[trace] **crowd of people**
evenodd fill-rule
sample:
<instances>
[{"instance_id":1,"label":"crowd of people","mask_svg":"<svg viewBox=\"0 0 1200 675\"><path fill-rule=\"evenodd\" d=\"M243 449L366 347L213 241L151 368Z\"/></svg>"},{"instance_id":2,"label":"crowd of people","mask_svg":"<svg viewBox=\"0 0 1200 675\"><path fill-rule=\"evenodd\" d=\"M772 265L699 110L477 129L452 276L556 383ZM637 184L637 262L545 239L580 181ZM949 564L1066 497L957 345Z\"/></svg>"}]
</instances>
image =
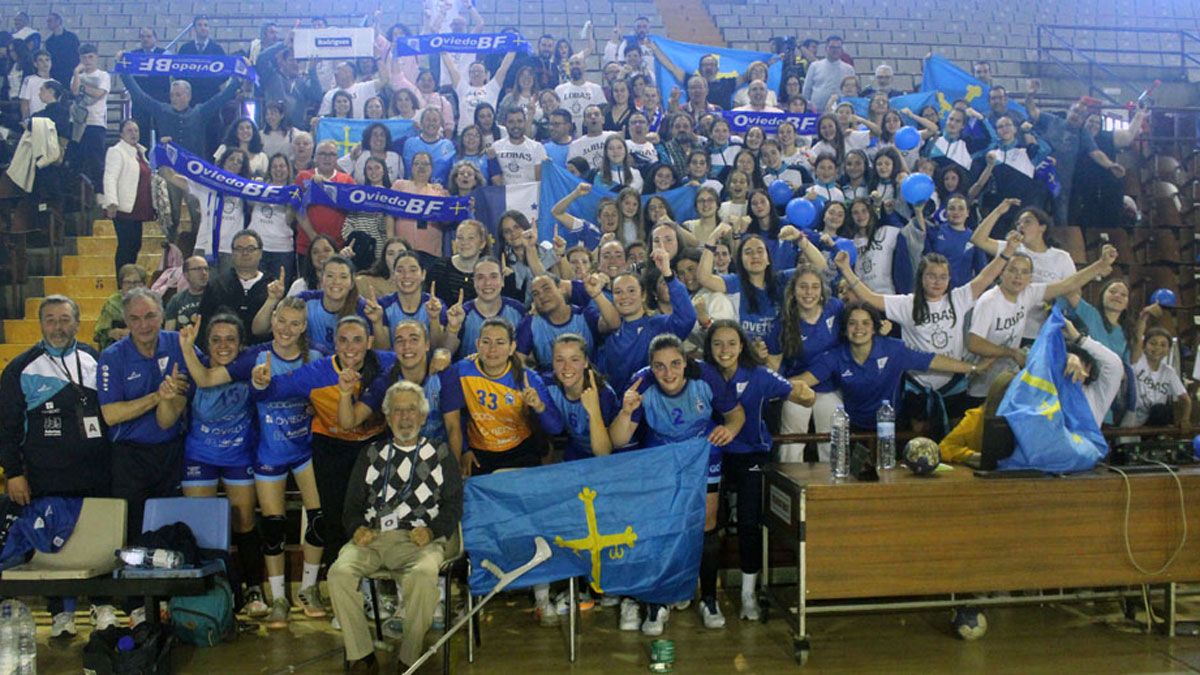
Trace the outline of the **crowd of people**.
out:
<instances>
[{"instance_id":1,"label":"crowd of people","mask_svg":"<svg viewBox=\"0 0 1200 675\"><path fill-rule=\"evenodd\" d=\"M245 53L260 75L258 90L240 80L124 77L135 111L106 152L102 133L111 83L92 46L82 45L67 84L53 80L62 51L38 51L24 81L43 78L37 107L20 85L21 114L45 115L69 93L90 104L81 138L70 139L117 229L119 292L108 300L92 346L77 339L80 307L68 296L48 296L38 309L44 340L7 366L0 387L0 463L17 502L45 495L113 495L129 502L129 536L139 533L145 499L173 495L228 495L248 614L274 628L286 626L292 606L284 579L284 487L290 474L301 491L306 517L303 572L293 599L310 618L327 616L318 580L323 567L350 661L367 673L374 663L359 581L381 567L405 569L402 662L415 661L426 629L438 619L437 568L462 513L462 480L495 472L620 453L702 436L710 442L707 507L697 606L707 629L726 625L716 592L728 493L737 492L740 618L758 619L760 467L771 461L828 461L828 444L773 446L772 434L829 433L832 413L842 406L855 430L874 431L878 409L890 402L903 425L941 442L948 461L967 461L977 450L954 425L978 423L979 409L1018 367L1055 301L1070 315L1070 367L1100 419L1113 424L1190 424L1190 399L1177 372L1165 362L1171 339L1157 305L1139 306L1128 280L1107 278L1093 307L1081 291L1114 271L1117 251L1107 245L1081 270L1048 233L1055 222L1110 221L1123 207L1117 150L1133 141L1146 116L1138 110L1126 132L1099 131L1099 113L1082 100L1061 116L1040 110L1034 85L1017 113L1002 86L992 85L987 114L955 100L950 111L891 109L892 70L876 69L866 118L841 98L858 95L860 83L839 37L804 42L776 92L767 86L767 62L730 76L710 57L674 64L649 37L649 19L638 17L631 37L618 29L603 47L540 35L530 54L394 56L393 42L412 33L404 24L377 28L377 59L298 62L289 37L269 23ZM364 184L420 195L470 196L478 187L539 182L545 160L565 167L583 180L547 214L563 231L598 230L596 245L539 240L537 223L518 210L495 221L434 222L314 205L295 207L237 199L160 168L167 199L159 198L145 148L150 131L233 174L278 186L326 182ZM152 290L136 262L143 224L159 205L172 235L186 203L195 243L168 298ZM384 123L369 125L351 152L312 138L321 117L412 120L412 135L394 139ZM619 605L620 629L662 634L672 607L606 596L582 602ZM802 136L791 122L733 133L724 110L818 113L815 137ZM469 3L432 5L419 32L480 32L484 21ZM779 182L815 207L813 223L789 224L772 189ZM224 54L206 18L198 16L180 54ZM533 592L537 620L552 626L567 606L544 585ZM662 192L694 185L694 218L677 220ZM927 201L908 203L900 186L915 173L928 174L937 188ZM655 60L687 86L662 99L655 78ZM229 103L258 96L260 119L220 114ZM74 613L56 599L54 634L74 634ZM569 212L578 199L602 194L593 223ZM896 134L906 124L919 128L918 148L897 148ZM604 54L600 82L591 81L584 64L592 51ZM1035 171L1049 157L1057 167L1057 194ZM158 51L154 28L142 28L138 52ZM111 606L97 604L92 613L100 626L115 621ZM22 39L12 40L9 59L20 62ZM973 72L991 85L987 62Z\"/></svg>"}]
</instances>

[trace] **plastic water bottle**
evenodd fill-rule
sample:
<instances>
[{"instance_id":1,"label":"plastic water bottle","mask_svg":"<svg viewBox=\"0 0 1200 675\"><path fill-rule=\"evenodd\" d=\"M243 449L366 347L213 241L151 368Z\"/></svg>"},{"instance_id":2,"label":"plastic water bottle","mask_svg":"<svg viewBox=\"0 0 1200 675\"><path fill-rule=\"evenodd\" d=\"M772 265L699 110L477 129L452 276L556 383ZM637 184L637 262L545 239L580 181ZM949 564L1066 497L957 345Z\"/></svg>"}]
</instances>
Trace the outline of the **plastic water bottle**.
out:
<instances>
[{"instance_id":1,"label":"plastic water bottle","mask_svg":"<svg viewBox=\"0 0 1200 675\"><path fill-rule=\"evenodd\" d=\"M877 410L876 423L878 458L878 469L893 469L896 465L895 420L895 412L888 399L883 399L881 407Z\"/></svg>"},{"instance_id":2,"label":"plastic water bottle","mask_svg":"<svg viewBox=\"0 0 1200 675\"><path fill-rule=\"evenodd\" d=\"M833 478L846 478L849 474L849 446L850 430L849 417L843 406L838 406L831 417L831 440L830 457L832 469Z\"/></svg>"},{"instance_id":3,"label":"plastic water bottle","mask_svg":"<svg viewBox=\"0 0 1200 675\"><path fill-rule=\"evenodd\" d=\"M131 547L117 550L116 554L126 565L131 567L165 569L176 569L183 566L183 557L179 552L166 549L153 549L138 547Z\"/></svg>"},{"instance_id":4,"label":"plastic water bottle","mask_svg":"<svg viewBox=\"0 0 1200 675\"><path fill-rule=\"evenodd\" d=\"M36 675L36 625L28 608L18 600L10 599L0 603L0 673L16 675Z\"/></svg>"}]
</instances>

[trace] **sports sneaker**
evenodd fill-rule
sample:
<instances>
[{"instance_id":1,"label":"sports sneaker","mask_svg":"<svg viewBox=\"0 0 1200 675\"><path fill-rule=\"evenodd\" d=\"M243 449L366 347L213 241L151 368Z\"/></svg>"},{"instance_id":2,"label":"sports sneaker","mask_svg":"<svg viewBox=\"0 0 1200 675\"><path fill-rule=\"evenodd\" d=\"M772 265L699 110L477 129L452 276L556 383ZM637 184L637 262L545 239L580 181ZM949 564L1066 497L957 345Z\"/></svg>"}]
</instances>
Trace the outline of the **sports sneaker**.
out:
<instances>
[{"instance_id":1,"label":"sports sneaker","mask_svg":"<svg viewBox=\"0 0 1200 675\"><path fill-rule=\"evenodd\" d=\"M540 625L547 627L556 626L559 620L554 603L548 599L545 601L538 601L535 607L535 614L539 621Z\"/></svg>"},{"instance_id":2,"label":"sports sneaker","mask_svg":"<svg viewBox=\"0 0 1200 675\"><path fill-rule=\"evenodd\" d=\"M577 605L580 611L587 611L595 607L596 603L592 596L587 590L583 590L579 595Z\"/></svg>"},{"instance_id":3,"label":"sports sneaker","mask_svg":"<svg viewBox=\"0 0 1200 675\"><path fill-rule=\"evenodd\" d=\"M129 624L128 626L131 630L146 621L145 607L137 607L129 613Z\"/></svg>"},{"instance_id":4,"label":"sports sneaker","mask_svg":"<svg viewBox=\"0 0 1200 675\"><path fill-rule=\"evenodd\" d=\"M692 601L691 599L687 599L674 603L671 608L681 611L688 609L690 606Z\"/></svg>"},{"instance_id":5,"label":"sports sneaker","mask_svg":"<svg viewBox=\"0 0 1200 675\"><path fill-rule=\"evenodd\" d=\"M752 594L744 594L742 597L742 606L740 612L740 618L750 621L759 621L761 618L761 610L756 595Z\"/></svg>"},{"instance_id":6,"label":"sports sneaker","mask_svg":"<svg viewBox=\"0 0 1200 675\"><path fill-rule=\"evenodd\" d=\"M725 619L715 598L710 598L706 599L702 599L699 605L700 614L705 628L712 629L720 629L725 627Z\"/></svg>"},{"instance_id":7,"label":"sports sneaker","mask_svg":"<svg viewBox=\"0 0 1200 675\"><path fill-rule=\"evenodd\" d=\"M260 619L264 618L271 612L271 608L265 601L263 593L259 586L250 586L247 590L245 596L246 601L243 607L243 611L249 618L256 619Z\"/></svg>"},{"instance_id":8,"label":"sports sneaker","mask_svg":"<svg viewBox=\"0 0 1200 675\"><path fill-rule=\"evenodd\" d=\"M310 586L299 590L296 597L303 610L306 617L313 618L321 618L326 616L326 610L321 601L318 588L314 586Z\"/></svg>"},{"instance_id":9,"label":"sports sneaker","mask_svg":"<svg viewBox=\"0 0 1200 675\"><path fill-rule=\"evenodd\" d=\"M288 623L290 608L290 603L286 598L280 597L273 600L271 604L269 614L267 615L265 623L267 628L276 629L285 628Z\"/></svg>"},{"instance_id":10,"label":"sports sneaker","mask_svg":"<svg viewBox=\"0 0 1200 675\"><path fill-rule=\"evenodd\" d=\"M566 616L570 610L570 600L567 592L561 592L554 598L554 608L557 615Z\"/></svg>"},{"instance_id":11,"label":"sports sneaker","mask_svg":"<svg viewBox=\"0 0 1200 675\"><path fill-rule=\"evenodd\" d=\"M619 606L622 602L620 596L607 594L601 596L600 605L603 608Z\"/></svg>"},{"instance_id":12,"label":"sports sneaker","mask_svg":"<svg viewBox=\"0 0 1200 675\"><path fill-rule=\"evenodd\" d=\"M396 615L390 618L382 624L382 627L385 637L392 639L400 637L403 632L403 619Z\"/></svg>"},{"instance_id":13,"label":"sports sneaker","mask_svg":"<svg viewBox=\"0 0 1200 675\"><path fill-rule=\"evenodd\" d=\"M651 636L658 636L662 634L669 617L669 608L663 605L649 604L647 610L647 614L646 618L641 625L641 631L644 635Z\"/></svg>"},{"instance_id":14,"label":"sports sneaker","mask_svg":"<svg viewBox=\"0 0 1200 675\"><path fill-rule=\"evenodd\" d=\"M90 616L91 622L95 630L104 630L117 624L117 617L113 606L105 604L97 606L93 605L90 610Z\"/></svg>"},{"instance_id":15,"label":"sports sneaker","mask_svg":"<svg viewBox=\"0 0 1200 675\"><path fill-rule=\"evenodd\" d=\"M625 598L620 600L620 619L619 628L623 631L635 631L639 629L640 621L638 603L631 598ZM610 596L615 598L617 596Z\"/></svg>"},{"instance_id":16,"label":"sports sneaker","mask_svg":"<svg viewBox=\"0 0 1200 675\"><path fill-rule=\"evenodd\" d=\"M64 611L54 615L50 635L51 638L57 638L63 636L70 638L76 636L77 632L75 624L75 616L73 612L68 612Z\"/></svg>"}]
</instances>

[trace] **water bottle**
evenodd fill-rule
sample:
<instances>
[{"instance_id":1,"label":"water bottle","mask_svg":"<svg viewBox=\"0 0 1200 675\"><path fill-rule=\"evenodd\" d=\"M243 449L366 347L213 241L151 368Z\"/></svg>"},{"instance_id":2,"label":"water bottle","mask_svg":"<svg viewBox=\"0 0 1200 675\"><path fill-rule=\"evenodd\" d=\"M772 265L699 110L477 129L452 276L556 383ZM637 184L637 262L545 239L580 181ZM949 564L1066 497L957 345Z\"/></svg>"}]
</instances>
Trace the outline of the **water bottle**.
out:
<instances>
[{"instance_id":1,"label":"water bottle","mask_svg":"<svg viewBox=\"0 0 1200 675\"><path fill-rule=\"evenodd\" d=\"M846 478L849 474L849 460L850 430L849 417L843 406L838 405L831 418L831 440L830 457L832 469L833 478Z\"/></svg>"},{"instance_id":2,"label":"water bottle","mask_svg":"<svg viewBox=\"0 0 1200 675\"><path fill-rule=\"evenodd\" d=\"M896 465L895 422L895 412L888 399L884 399L876 415L876 424L878 459L878 469L893 469Z\"/></svg>"},{"instance_id":3,"label":"water bottle","mask_svg":"<svg viewBox=\"0 0 1200 675\"><path fill-rule=\"evenodd\" d=\"M131 547L117 550L116 554L127 566L131 567L165 569L176 569L183 566L183 557L179 552L166 549L153 549L138 547Z\"/></svg>"},{"instance_id":4,"label":"water bottle","mask_svg":"<svg viewBox=\"0 0 1200 675\"><path fill-rule=\"evenodd\" d=\"M18 600L10 599L0 603L0 673L16 675L36 675L36 625L28 608Z\"/></svg>"}]
</instances>

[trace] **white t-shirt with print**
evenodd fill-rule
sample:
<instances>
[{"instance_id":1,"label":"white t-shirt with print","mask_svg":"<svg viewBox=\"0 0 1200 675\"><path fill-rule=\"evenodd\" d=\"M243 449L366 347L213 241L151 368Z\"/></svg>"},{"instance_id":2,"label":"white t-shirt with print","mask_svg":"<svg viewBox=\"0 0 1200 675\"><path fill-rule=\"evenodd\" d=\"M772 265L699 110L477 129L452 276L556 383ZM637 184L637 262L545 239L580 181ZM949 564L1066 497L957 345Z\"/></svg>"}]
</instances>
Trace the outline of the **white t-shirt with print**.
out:
<instances>
[{"instance_id":1,"label":"white t-shirt with print","mask_svg":"<svg viewBox=\"0 0 1200 675\"><path fill-rule=\"evenodd\" d=\"M1019 348L1029 313L1044 302L1047 284L1031 283L1018 296L1015 301L1009 301L999 287L993 287L980 296L971 317L970 333L977 335L1000 347ZM972 379L969 391L970 396L984 397L992 381L1005 370L1016 371L1019 366L1007 357L998 361L983 374Z\"/></svg>"},{"instance_id":2,"label":"white t-shirt with print","mask_svg":"<svg viewBox=\"0 0 1200 675\"><path fill-rule=\"evenodd\" d=\"M901 326L903 342L911 349L961 360L965 355L965 329L968 312L975 306L975 299L969 285L956 287L936 302L929 302L927 319L920 325L915 324L913 315L914 303L912 294L884 296L886 318ZM912 374L919 382L934 389L940 389L952 379L952 374L926 371Z\"/></svg>"}]
</instances>

